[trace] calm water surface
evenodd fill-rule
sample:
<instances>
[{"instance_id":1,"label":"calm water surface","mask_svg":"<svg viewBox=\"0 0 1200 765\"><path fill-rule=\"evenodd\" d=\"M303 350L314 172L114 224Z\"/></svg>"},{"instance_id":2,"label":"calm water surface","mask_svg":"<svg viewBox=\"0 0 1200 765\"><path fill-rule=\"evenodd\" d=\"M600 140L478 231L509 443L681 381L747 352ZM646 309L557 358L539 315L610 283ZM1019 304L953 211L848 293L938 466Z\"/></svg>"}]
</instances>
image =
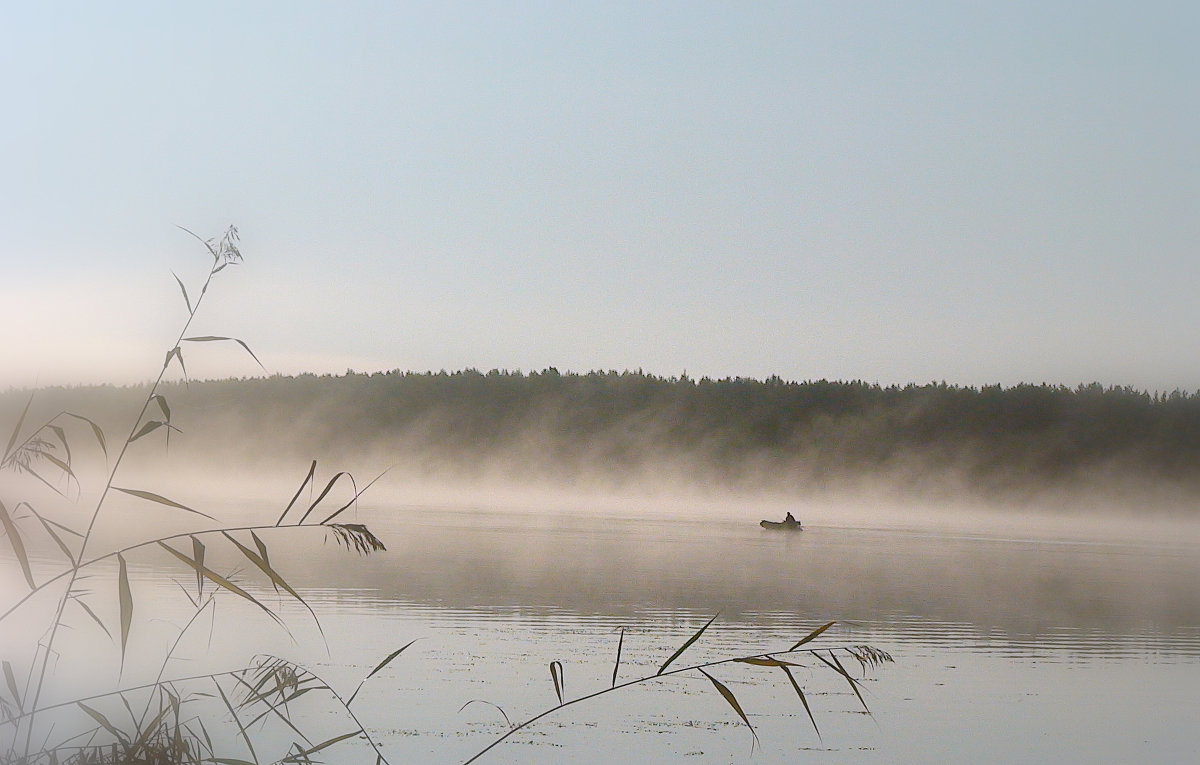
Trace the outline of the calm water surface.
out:
<instances>
[{"instance_id":1,"label":"calm water surface","mask_svg":"<svg viewBox=\"0 0 1200 765\"><path fill-rule=\"evenodd\" d=\"M269 538L273 559L321 616L329 654L302 609L262 588L254 590L281 607L298 643L292 644L266 619L232 606L221 614L211 638L187 650L210 657L269 650L303 659L335 686L351 690L379 659L413 639L420 640L365 685L356 705L394 762L462 762L505 729L498 707L516 721L557 703L548 663L562 661L568 698L609 686L621 627L625 628L620 680L649 674L715 613L718 621L679 661L685 663L786 648L823 621L839 621L814 646L869 644L890 652L896 662L865 671L850 659L874 717L866 716L847 684L818 662L798 671L821 730L819 737L781 671L744 665L721 666L712 673L735 693L759 735L758 743L708 680L698 674L662 679L563 710L490 752L481 763L595 762L922 763L927 762L1194 762L1194 726L1200 716L1200 541L1185 535L1168 542L1100 541L814 526L801 533L770 533L746 523L633 520L583 514L539 515L460 509L399 508L362 515L390 549L361 560L326 543L308 545L291 531ZM151 581L163 618L179 608L171 574L147 560L135 572ZM143 637L147 653L169 640L163 635Z\"/></svg>"}]
</instances>

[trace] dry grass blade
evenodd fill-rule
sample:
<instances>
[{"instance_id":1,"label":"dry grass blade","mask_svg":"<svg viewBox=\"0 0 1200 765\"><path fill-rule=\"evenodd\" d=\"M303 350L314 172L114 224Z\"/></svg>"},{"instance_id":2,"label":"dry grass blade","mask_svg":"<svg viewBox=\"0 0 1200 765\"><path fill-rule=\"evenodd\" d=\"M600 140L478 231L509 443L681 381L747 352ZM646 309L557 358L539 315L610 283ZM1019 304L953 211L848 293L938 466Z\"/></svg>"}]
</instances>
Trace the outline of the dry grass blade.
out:
<instances>
[{"instance_id":1,"label":"dry grass blade","mask_svg":"<svg viewBox=\"0 0 1200 765\"><path fill-rule=\"evenodd\" d=\"M18 711L23 713L23 704L17 680L11 664L8 660L3 660L3 671L8 689Z\"/></svg>"},{"instance_id":2,"label":"dry grass blade","mask_svg":"<svg viewBox=\"0 0 1200 765\"><path fill-rule=\"evenodd\" d=\"M123 555L118 554L119 576L118 588L119 594L121 638L121 661L123 669L129 634L131 629L134 605L128 574L127 564Z\"/></svg>"},{"instance_id":3,"label":"dry grass blade","mask_svg":"<svg viewBox=\"0 0 1200 765\"><path fill-rule=\"evenodd\" d=\"M10 545L20 565L23 574L30 588L36 588L28 555L18 529L5 505L0 500L0 523L9 539Z\"/></svg>"},{"instance_id":4,"label":"dry grass blade","mask_svg":"<svg viewBox=\"0 0 1200 765\"><path fill-rule=\"evenodd\" d=\"M835 625L835 620L822 625L815 629L799 641L792 646L789 650L794 651L800 647L811 641Z\"/></svg>"},{"instance_id":5,"label":"dry grass blade","mask_svg":"<svg viewBox=\"0 0 1200 765\"><path fill-rule=\"evenodd\" d=\"M758 737L756 732L740 704L731 690L702 668L697 669L707 678L708 678L720 694L734 710L751 731L754 743L758 743Z\"/></svg>"},{"instance_id":6,"label":"dry grass blade","mask_svg":"<svg viewBox=\"0 0 1200 765\"><path fill-rule=\"evenodd\" d=\"M265 370L265 368L246 342L234 337L216 336L196 336L194 337L185 337L182 341L191 342L206 342L229 341L235 342L241 346L255 361L260 367Z\"/></svg>"},{"instance_id":7,"label":"dry grass blade","mask_svg":"<svg viewBox=\"0 0 1200 765\"><path fill-rule=\"evenodd\" d=\"M367 680L376 674L402 653L409 647L415 643L417 639L414 639L402 647L394 651L374 667L360 682L358 686L346 702L347 708L351 704Z\"/></svg>"},{"instance_id":8,"label":"dry grass blade","mask_svg":"<svg viewBox=\"0 0 1200 765\"><path fill-rule=\"evenodd\" d=\"M262 610L277 623L282 623L278 616L258 600L243 589L206 566L194 560L163 542L156 543L200 574L224 589L237 595L252 603Z\"/></svg>"},{"instance_id":9,"label":"dry grass blade","mask_svg":"<svg viewBox=\"0 0 1200 765\"><path fill-rule=\"evenodd\" d=\"M196 510L162 496L148 491L124 488L113 486L113 489L136 497L171 507L202 516L210 520L215 520L211 515Z\"/></svg>"},{"instance_id":10,"label":"dry grass blade","mask_svg":"<svg viewBox=\"0 0 1200 765\"><path fill-rule=\"evenodd\" d=\"M716 619L720 613L716 614L677 650L665 661L656 674L661 675L671 663L675 661L681 654L701 637L701 636Z\"/></svg>"},{"instance_id":11,"label":"dry grass blade","mask_svg":"<svg viewBox=\"0 0 1200 765\"><path fill-rule=\"evenodd\" d=\"M563 667L560 661L555 660L549 663L549 669L552 679L557 697L560 705L564 704L564 698L565 680L563 674Z\"/></svg>"},{"instance_id":12,"label":"dry grass blade","mask_svg":"<svg viewBox=\"0 0 1200 765\"><path fill-rule=\"evenodd\" d=\"M613 670L611 687L615 688L617 682L618 672L620 666L623 644L623 640L625 628L621 626L620 631L616 657Z\"/></svg>"},{"instance_id":13,"label":"dry grass blade","mask_svg":"<svg viewBox=\"0 0 1200 765\"><path fill-rule=\"evenodd\" d=\"M820 740L822 738L814 716L806 697L802 689L796 680L789 667L785 664L780 667L784 672L798 696L807 713L817 735Z\"/></svg>"}]
</instances>

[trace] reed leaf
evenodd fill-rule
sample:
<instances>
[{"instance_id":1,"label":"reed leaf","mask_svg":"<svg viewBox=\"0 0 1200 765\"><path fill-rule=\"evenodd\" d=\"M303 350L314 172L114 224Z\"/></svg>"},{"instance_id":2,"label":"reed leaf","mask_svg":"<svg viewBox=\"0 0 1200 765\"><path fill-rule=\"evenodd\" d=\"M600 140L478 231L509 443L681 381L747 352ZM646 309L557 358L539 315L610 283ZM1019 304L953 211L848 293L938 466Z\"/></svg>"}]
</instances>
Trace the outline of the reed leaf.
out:
<instances>
[{"instance_id":1,"label":"reed leaf","mask_svg":"<svg viewBox=\"0 0 1200 765\"><path fill-rule=\"evenodd\" d=\"M240 587L216 572L175 549L160 540L157 544L200 574L224 589L245 599L262 610L276 622L282 624L280 618L262 603Z\"/></svg>"},{"instance_id":2,"label":"reed leaf","mask_svg":"<svg viewBox=\"0 0 1200 765\"><path fill-rule=\"evenodd\" d=\"M376 674L418 640L419 638L411 641L402 647L394 651L374 667L360 682L358 686L346 702L347 708L351 704L367 680Z\"/></svg>"},{"instance_id":3,"label":"reed leaf","mask_svg":"<svg viewBox=\"0 0 1200 765\"><path fill-rule=\"evenodd\" d=\"M281 588L299 602L307 607L307 604L295 589L274 569L270 565L264 557L240 542L227 531L221 531L222 535L241 551L245 557L251 561L254 565L268 577L277 590Z\"/></svg>"},{"instance_id":4,"label":"reed leaf","mask_svg":"<svg viewBox=\"0 0 1200 765\"><path fill-rule=\"evenodd\" d=\"M76 562L73 552L57 532L54 527L61 524L56 524L43 517L30 506L26 505L30 511L42 525L45 530L70 562L75 566Z\"/></svg>"},{"instance_id":5,"label":"reed leaf","mask_svg":"<svg viewBox=\"0 0 1200 765\"><path fill-rule=\"evenodd\" d=\"M69 463L55 455L45 448L37 448L35 451L39 458L49 462L60 469L64 473L74 480L75 475Z\"/></svg>"},{"instance_id":6,"label":"reed leaf","mask_svg":"<svg viewBox=\"0 0 1200 765\"><path fill-rule=\"evenodd\" d=\"M8 689L19 713L24 713L22 698L12 665L8 660L3 660L3 671Z\"/></svg>"},{"instance_id":7,"label":"reed leaf","mask_svg":"<svg viewBox=\"0 0 1200 765\"><path fill-rule=\"evenodd\" d=\"M252 539L254 542L259 554L264 562L268 565L270 565L269 551L266 545L259 537L253 529L250 532Z\"/></svg>"},{"instance_id":8,"label":"reed leaf","mask_svg":"<svg viewBox=\"0 0 1200 765\"><path fill-rule=\"evenodd\" d=\"M700 638L701 636L716 619L720 613L716 614L667 659L659 669L656 675L661 675L667 668L672 663L688 648Z\"/></svg>"},{"instance_id":9,"label":"reed leaf","mask_svg":"<svg viewBox=\"0 0 1200 765\"><path fill-rule=\"evenodd\" d=\"M75 703L79 707L102 727L123 744L128 743L128 739L123 732L113 725L109 719L104 714L83 702L80 701Z\"/></svg>"},{"instance_id":10,"label":"reed leaf","mask_svg":"<svg viewBox=\"0 0 1200 765\"><path fill-rule=\"evenodd\" d=\"M160 707L158 712L144 728L137 738L133 743L132 749L136 752L146 746L153 735L159 731L159 726L171 711L171 706L160 702Z\"/></svg>"},{"instance_id":11,"label":"reed leaf","mask_svg":"<svg viewBox=\"0 0 1200 765\"><path fill-rule=\"evenodd\" d=\"M210 520L216 520L212 516L184 505L152 492L141 490L124 488L113 486L113 489L129 495L199 515Z\"/></svg>"},{"instance_id":12,"label":"reed leaf","mask_svg":"<svg viewBox=\"0 0 1200 765\"><path fill-rule=\"evenodd\" d=\"M259 759L255 751L251 738L239 717L235 708L226 695L219 682L213 677L213 683L221 699L229 711L235 724L239 731L241 737L245 743L254 763L248 763L245 765L260 765Z\"/></svg>"},{"instance_id":13,"label":"reed leaf","mask_svg":"<svg viewBox=\"0 0 1200 765\"><path fill-rule=\"evenodd\" d=\"M360 496L372 486L376 482L389 472L391 468L382 472L365 485L362 489L355 488L354 494L351 499L321 521L320 524L324 525L328 524L348 509L356 504Z\"/></svg>"},{"instance_id":14,"label":"reed leaf","mask_svg":"<svg viewBox=\"0 0 1200 765\"><path fill-rule=\"evenodd\" d=\"M127 712L134 727L134 732L137 738L141 738L143 731L138 719L134 712L128 700L124 694L118 693L117 695Z\"/></svg>"},{"instance_id":15,"label":"reed leaf","mask_svg":"<svg viewBox=\"0 0 1200 765\"><path fill-rule=\"evenodd\" d=\"M177 345L167 353L163 365L164 370L169 366L172 359L173 358L177 359L185 379L186 382L187 378L187 373L185 364L180 346Z\"/></svg>"},{"instance_id":16,"label":"reed leaf","mask_svg":"<svg viewBox=\"0 0 1200 765\"><path fill-rule=\"evenodd\" d=\"M84 538L84 534L63 524L50 519L44 519L44 521L58 529L81 539ZM22 503L28 507L29 507L27 503ZM29 510L33 511L32 506Z\"/></svg>"},{"instance_id":17,"label":"reed leaf","mask_svg":"<svg viewBox=\"0 0 1200 765\"><path fill-rule=\"evenodd\" d=\"M311 741L292 721L286 712L286 698L277 705L272 702L269 697L273 692L265 694L255 692L251 690L251 696L241 706L246 706L250 703L260 703L268 709L256 717L247 727L253 726L256 722L268 713L272 713L304 740L306 744L311 745ZM252 688L243 678L235 674L234 678L241 684L248 688Z\"/></svg>"},{"instance_id":18,"label":"reed leaf","mask_svg":"<svg viewBox=\"0 0 1200 765\"><path fill-rule=\"evenodd\" d=\"M304 599L278 572L269 565L265 558L241 543L228 532L222 531L223 536L238 548L243 554L248 559L261 571L268 577L277 590L282 588L305 608L312 617L324 640L324 632L316 613Z\"/></svg>"},{"instance_id":19,"label":"reed leaf","mask_svg":"<svg viewBox=\"0 0 1200 765\"><path fill-rule=\"evenodd\" d=\"M801 665L767 656L755 656L732 659L737 663L743 663L757 666L772 667L802 666Z\"/></svg>"},{"instance_id":20,"label":"reed leaf","mask_svg":"<svg viewBox=\"0 0 1200 765\"><path fill-rule=\"evenodd\" d=\"M847 681L866 713L871 713L859 689L857 680L851 676L838 659L836 655L830 649L828 659L814 651L813 655L843 677Z\"/></svg>"},{"instance_id":21,"label":"reed leaf","mask_svg":"<svg viewBox=\"0 0 1200 765\"><path fill-rule=\"evenodd\" d=\"M107 456L106 438L101 427L91 419L81 415L70 412L62 412L63 415L82 421L90 426L94 436L105 455Z\"/></svg>"},{"instance_id":22,"label":"reed leaf","mask_svg":"<svg viewBox=\"0 0 1200 765\"><path fill-rule=\"evenodd\" d=\"M49 422L45 427L52 431L58 437L59 443L62 444L67 463L72 462L72 456L69 439L67 437L65 429L61 426Z\"/></svg>"},{"instance_id":23,"label":"reed leaf","mask_svg":"<svg viewBox=\"0 0 1200 765\"><path fill-rule=\"evenodd\" d=\"M333 737L323 742L283 759L281 762L298 762L305 761L310 755L327 748L347 739L361 735L364 731L360 728L359 730Z\"/></svg>"},{"instance_id":24,"label":"reed leaf","mask_svg":"<svg viewBox=\"0 0 1200 765\"><path fill-rule=\"evenodd\" d=\"M565 680L563 674L563 667L560 661L555 660L549 663L549 668L557 697L560 705L564 704L564 692Z\"/></svg>"},{"instance_id":25,"label":"reed leaf","mask_svg":"<svg viewBox=\"0 0 1200 765\"><path fill-rule=\"evenodd\" d=\"M751 731L753 737L753 741L757 744L758 740L757 733L748 718L732 691L726 686L702 668L697 668L702 674L708 678L720 694L734 710Z\"/></svg>"},{"instance_id":26,"label":"reed leaf","mask_svg":"<svg viewBox=\"0 0 1200 765\"><path fill-rule=\"evenodd\" d=\"M818 627L792 646L788 651L794 651L800 647L811 641L835 625L837 621L832 621Z\"/></svg>"},{"instance_id":27,"label":"reed leaf","mask_svg":"<svg viewBox=\"0 0 1200 765\"><path fill-rule=\"evenodd\" d=\"M89 617L98 624L108 637L112 640L112 635L109 629L91 607L84 601L80 595L72 595L71 600L82 608Z\"/></svg>"},{"instance_id":28,"label":"reed leaf","mask_svg":"<svg viewBox=\"0 0 1200 765\"><path fill-rule=\"evenodd\" d=\"M241 346L255 361L263 369L265 369L261 362L248 345L242 340L234 337L216 336L197 336L193 337L186 337L182 340L188 342L206 342L229 341L235 342Z\"/></svg>"},{"instance_id":29,"label":"reed leaf","mask_svg":"<svg viewBox=\"0 0 1200 765\"><path fill-rule=\"evenodd\" d=\"M625 628L620 626L619 639L612 677L611 687L615 688L617 682L618 672L620 666Z\"/></svg>"},{"instance_id":30,"label":"reed leaf","mask_svg":"<svg viewBox=\"0 0 1200 765\"><path fill-rule=\"evenodd\" d=\"M172 273L181 291L187 307L189 314L195 314L189 297L185 286L179 276L172 271Z\"/></svg>"},{"instance_id":31,"label":"reed leaf","mask_svg":"<svg viewBox=\"0 0 1200 765\"><path fill-rule=\"evenodd\" d=\"M168 424L171 419L171 411L166 399L163 395L155 393L151 398L158 406Z\"/></svg>"},{"instance_id":32,"label":"reed leaf","mask_svg":"<svg viewBox=\"0 0 1200 765\"><path fill-rule=\"evenodd\" d=\"M131 443L138 440L144 436L150 433L166 424L162 421L154 420L145 423L129 441Z\"/></svg>"},{"instance_id":33,"label":"reed leaf","mask_svg":"<svg viewBox=\"0 0 1200 765\"><path fill-rule=\"evenodd\" d=\"M805 709L819 739L821 739L821 735L814 716L806 697L801 687L796 680L789 666L785 664L780 667L786 675Z\"/></svg>"},{"instance_id":34,"label":"reed leaf","mask_svg":"<svg viewBox=\"0 0 1200 765\"><path fill-rule=\"evenodd\" d=\"M473 699L466 702L459 710L459 714L471 704L478 703L489 706L499 711L511 732L515 727L506 713L500 706L492 702L480 699Z\"/></svg>"},{"instance_id":35,"label":"reed leaf","mask_svg":"<svg viewBox=\"0 0 1200 765\"><path fill-rule=\"evenodd\" d=\"M33 400L33 394L31 393L25 404L21 414L15 423L2 458L0 464L7 464L12 456L25 420Z\"/></svg>"},{"instance_id":36,"label":"reed leaf","mask_svg":"<svg viewBox=\"0 0 1200 765\"><path fill-rule=\"evenodd\" d=\"M313 511L324 499L327 496L339 479L345 477L353 483L353 478L351 474L345 471L340 471L332 477L326 485L315 501L313 501L303 516L302 516L297 525L303 525L305 521Z\"/></svg>"},{"instance_id":37,"label":"reed leaf","mask_svg":"<svg viewBox=\"0 0 1200 765\"><path fill-rule=\"evenodd\" d=\"M132 623L134 604L128 574L127 564L123 555L118 554L119 576L118 586L120 611L121 645L121 662L123 667L129 635Z\"/></svg>"},{"instance_id":38,"label":"reed leaf","mask_svg":"<svg viewBox=\"0 0 1200 765\"><path fill-rule=\"evenodd\" d=\"M28 555L18 529L5 505L0 500L0 522L9 540L10 545L20 565L23 574L30 588L36 588Z\"/></svg>"},{"instance_id":39,"label":"reed leaf","mask_svg":"<svg viewBox=\"0 0 1200 765\"><path fill-rule=\"evenodd\" d=\"M313 481L317 465L317 461L313 460L306 476L285 509L276 522L276 526L281 525L284 519L291 510L306 487Z\"/></svg>"},{"instance_id":40,"label":"reed leaf","mask_svg":"<svg viewBox=\"0 0 1200 765\"><path fill-rule=\"evenodd\" d=\"M197 536L193 535L190 538L192 542L193 552L193 558L200 566L204 565L206 553L206 546ZM196 570L197 594L198 598L203 596L203 586L204 578L200 571Z\"/></svg>"}]
</instances>

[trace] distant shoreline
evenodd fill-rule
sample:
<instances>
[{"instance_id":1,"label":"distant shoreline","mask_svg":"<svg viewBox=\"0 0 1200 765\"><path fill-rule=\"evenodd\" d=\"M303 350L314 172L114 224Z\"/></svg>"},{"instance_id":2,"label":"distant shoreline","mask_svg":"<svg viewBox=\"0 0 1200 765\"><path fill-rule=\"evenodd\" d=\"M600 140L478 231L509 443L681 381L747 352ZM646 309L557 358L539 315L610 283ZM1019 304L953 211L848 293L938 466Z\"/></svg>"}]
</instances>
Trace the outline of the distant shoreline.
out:
<instances>
[{"instance_id":1,"label":"distant shoreline","mask_svg":"<svg viewBox=\"0 0 1200 765\"><path fill-rule=\"evenodd\" d=\"M182 435L170 447L187 449L190 441L233 459L303 460L371 456L380 462L441 475L574 483L592 481L620 485L658 479L735 489L747 487L814 493L886 484L909 494L1017 499L1048 491L1067 495L1076 487L1122 487L1130 491L1200 496L1200 393L1151 394L1126 387L1032 385L969 387L939 383L887 387L863 382L666 378L639 372L560 373L552 369L541 372L456 372L278 376L170 384L163 390ZM137 387L86 386L41 390L42 405L117 411ZM24 404L25 396L11 391L0 398L6 414Z\"/></svg>"}]
</instances>

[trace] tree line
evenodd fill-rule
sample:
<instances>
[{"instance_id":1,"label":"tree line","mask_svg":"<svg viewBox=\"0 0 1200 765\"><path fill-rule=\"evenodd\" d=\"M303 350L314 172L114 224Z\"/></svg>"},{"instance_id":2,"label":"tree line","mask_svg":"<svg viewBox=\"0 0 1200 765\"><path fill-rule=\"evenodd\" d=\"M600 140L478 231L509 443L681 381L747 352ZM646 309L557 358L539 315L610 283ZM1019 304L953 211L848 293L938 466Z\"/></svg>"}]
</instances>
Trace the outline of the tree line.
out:
<instances>
[{"instance_id":1,"label":"tree line","mask_svg":"<svg viewBox=\"0 0 1200 765\"><path fill-rule=\"evenodd\" d=\"M538 372L489 371L348 373L219 380L169 385L163 393L175 406L178 427L230 431L228 448L236 450L248 437L303 458L381 448L465 467L509 454L515 467L563 475L598 467L619 475L666 462L682 465L707 480L736 482L753 466L754 474L799 484L900 471L913 480L953 469L984 492L1005 491L1007 486L1062 483L1120 470L1145 481L1200 482L1200 392L1151 393L1127 387L1032 385L970 387L940 383L887 386L859 381L663 377L639 371L560 373L553 368ZM118 400L121 389L84 389L94 399Z\"/></svg>"}]
</instances>

